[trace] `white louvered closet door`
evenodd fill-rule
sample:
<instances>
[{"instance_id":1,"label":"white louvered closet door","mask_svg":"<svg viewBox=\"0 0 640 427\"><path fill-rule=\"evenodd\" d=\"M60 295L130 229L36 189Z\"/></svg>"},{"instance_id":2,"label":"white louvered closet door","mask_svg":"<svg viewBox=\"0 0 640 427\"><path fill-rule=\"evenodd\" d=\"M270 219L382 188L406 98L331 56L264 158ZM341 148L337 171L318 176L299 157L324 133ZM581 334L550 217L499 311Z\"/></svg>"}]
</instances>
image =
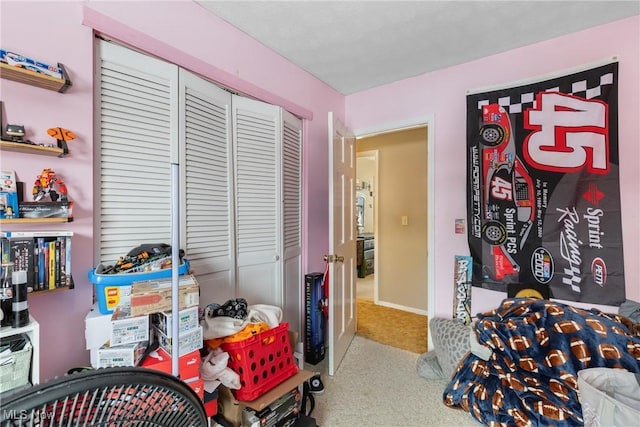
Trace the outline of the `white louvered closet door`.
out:
<instances>
[{"instance_id":1,"label":"white louvered closet door","mask_svg":"<svg viewBox=\"0 0 640 427\"><path fill-rule=\"evenodd\" d=\"M301 230L302 210L302 121L288 112L283 111L282 161L283 217L283 302L284 320L290 323L289 329L299 333L303 332L301 315L303 297L302 257Z\"/></svg>"},{"instance_id":2,"label":"white louvered closet door","mask_svg":"<svg viewBox=\"0 0 640 427\"><path fill-rule=\"evenodd\" d=\"M235 177L236 227L237 297L246 298L250 304L264 303L282 307L282 240L281 141L282 129L280 108L268 104L234 95L232 99Z\"/></svg>"},{"instance_id":3,"label":"white louvered closet door","mask_svg":"<svg viewBox=\"0 0 640 427\"><path fill-rule=\"evenodd\" d=\"M231 94L215 85L187 71L180 69L180 141L184 143L180 150L181 180L182 185L181 200L182 234L186 243L185 249L192 268L198 275L200 282L208 285L201 288L201 301L215 302L234 297L235 291L235 269L234 244L235 236L233 223L234 209L232 196L233 178L231 124Z\"/></svg>"},{"instance_id":4,"label":"white louvered closet door","mask_svg":"<svg viewBox=\"0 0 640 427\"><path fill-rule=\"evenodd\" d=\"M99 216L96 222L95 251L101 262L111 263L142 243L170 242L171 232L171 183L170 164L177 161L177 149L178 129L177 125L178 67L105 41L99 41L97 45L96 90L97 129L95 178L100 187L96 189Z\"/></svg>"}]
</instances>

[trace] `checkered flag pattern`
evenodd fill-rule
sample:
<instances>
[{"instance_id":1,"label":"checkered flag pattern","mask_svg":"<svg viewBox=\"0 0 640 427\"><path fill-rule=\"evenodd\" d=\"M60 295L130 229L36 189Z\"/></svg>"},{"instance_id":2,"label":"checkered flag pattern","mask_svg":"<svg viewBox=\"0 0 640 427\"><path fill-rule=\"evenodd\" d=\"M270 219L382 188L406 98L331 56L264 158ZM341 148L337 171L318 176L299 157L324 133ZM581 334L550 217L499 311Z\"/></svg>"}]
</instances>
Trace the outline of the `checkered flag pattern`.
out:
<instances>
[{"instance_id":1,"label":"checkered flag pattern","mask_svg":"<svg viewBox=\"0 0 640 427\"><path fill-rule=\"evenodd\" d=\"M529 85L525 87L536 86L536 90L523 93L516 93L519 88L510 89L486 94L496 96L496 98L478 100L477 106L479 110L485 105L496 103L503 107L511 114L516 114L521 113L528 108L536 108L535 94L544 91L565 93L586 99L591 99L601 97L607 86L613 85L613 73L609 72L600 76L591 76L572 82L566 82L561 85L551 85L547 87L539 85ZM502 95L506 92L512 92L512 94Z\"/></svg>"}]
</instances>

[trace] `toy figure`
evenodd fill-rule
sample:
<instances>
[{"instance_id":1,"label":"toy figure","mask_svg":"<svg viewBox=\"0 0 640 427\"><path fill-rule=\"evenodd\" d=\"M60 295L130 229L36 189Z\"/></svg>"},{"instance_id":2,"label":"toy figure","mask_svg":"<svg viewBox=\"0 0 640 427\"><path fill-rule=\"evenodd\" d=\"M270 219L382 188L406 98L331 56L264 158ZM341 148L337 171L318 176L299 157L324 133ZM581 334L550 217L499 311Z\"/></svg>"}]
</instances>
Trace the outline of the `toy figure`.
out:
<instances>
[{"instance_id":1,"label":"toy figure","mask_svg":"<svg viewBox=\"0 0 640 427\"><path fill-rule=\"evenodd\" d=\"M34 201L41 201L45 196L49 195L51 201L56 202L60 197L60 201L67 202L68 198L67 189L65 184L56 174L52 169L43 169L40 175L37 176L32 192Z\"/></svg>"}]
</instances>

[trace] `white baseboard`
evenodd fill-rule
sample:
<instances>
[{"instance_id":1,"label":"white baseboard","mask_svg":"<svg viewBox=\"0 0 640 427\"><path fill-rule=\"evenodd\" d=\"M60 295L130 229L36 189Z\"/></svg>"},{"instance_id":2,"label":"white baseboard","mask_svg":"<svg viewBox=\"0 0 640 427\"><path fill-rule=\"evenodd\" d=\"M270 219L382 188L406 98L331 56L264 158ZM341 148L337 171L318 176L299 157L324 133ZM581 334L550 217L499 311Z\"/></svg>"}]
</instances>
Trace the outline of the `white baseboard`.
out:
<instances>
[{"instance_id":1,"label":"white baseboard","mask_svg":"<svg viewBox=\"0 0 640 427\"><path fill-rule=\"evenodd\" d=\"M374 303L383 306L400 310L410 312L416 314L427 316L428 316L428 312L425 310L418 309L411 307L401 305L383 301L378 300Z\"/></svg>"}]
</instances>

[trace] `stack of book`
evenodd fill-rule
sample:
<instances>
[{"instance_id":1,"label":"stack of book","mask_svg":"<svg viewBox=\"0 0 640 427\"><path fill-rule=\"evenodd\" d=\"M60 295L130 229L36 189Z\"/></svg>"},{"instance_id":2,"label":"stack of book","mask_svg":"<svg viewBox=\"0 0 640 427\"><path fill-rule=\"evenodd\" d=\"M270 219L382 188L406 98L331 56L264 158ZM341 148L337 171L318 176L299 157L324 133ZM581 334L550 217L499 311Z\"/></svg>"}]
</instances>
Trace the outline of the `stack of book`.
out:
<instances>
[{"instance_id":1,"label":"stack of book","mask_svg":"<svg viewBox=\"0 0 640 427\"><path fill-rule=\"evenodd\" d=\"M71 273L71 238L74 232L66 231L12 231L8 232L0 232L1 242L1 256L2 264L13 263L13 271L27 271L27 282L28 290L32 292L37 291L52 290L65 287L72 288L73 284Z\"/></svg>"}]
</instances>

